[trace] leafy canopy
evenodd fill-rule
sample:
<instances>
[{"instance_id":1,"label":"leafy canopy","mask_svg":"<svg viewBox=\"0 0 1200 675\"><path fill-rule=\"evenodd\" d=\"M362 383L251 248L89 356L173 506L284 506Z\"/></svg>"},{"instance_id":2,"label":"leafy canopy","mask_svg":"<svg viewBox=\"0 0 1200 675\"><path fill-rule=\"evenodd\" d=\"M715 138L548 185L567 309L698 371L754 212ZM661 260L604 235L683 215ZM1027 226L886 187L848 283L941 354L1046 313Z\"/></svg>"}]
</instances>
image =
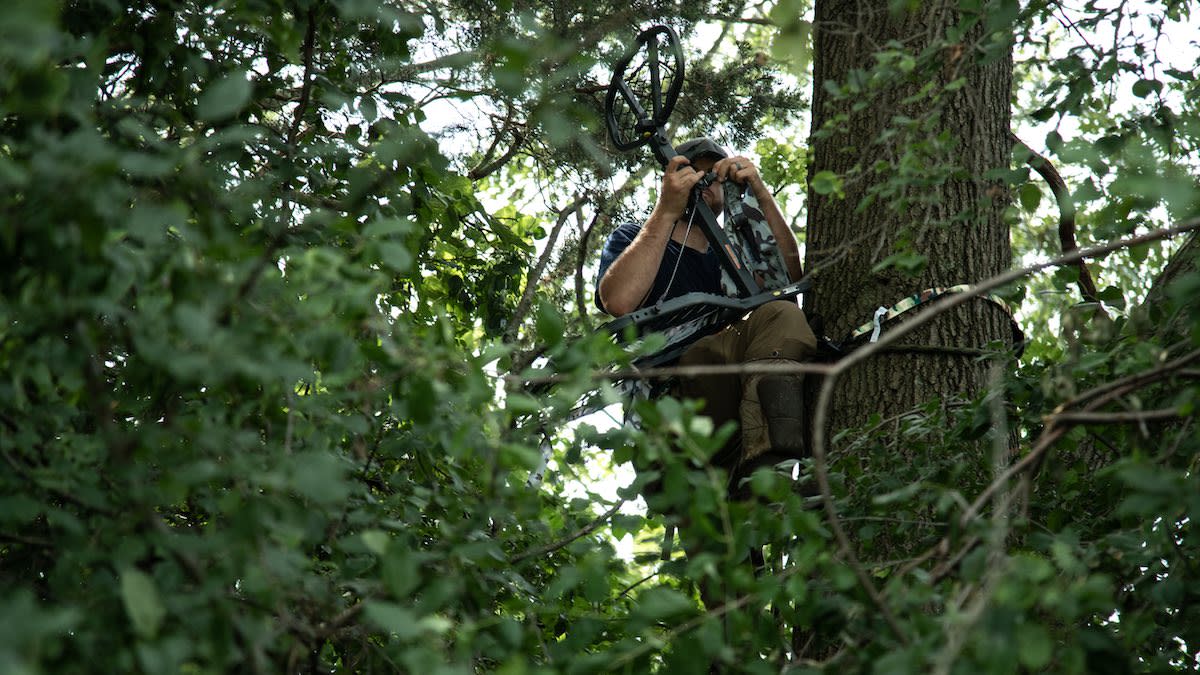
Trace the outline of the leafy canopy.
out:
<instances>
[{"instance_id":1,"label":"leafy canopy","mask_svg":"<svg viewBox=\"0 0 1200 675\"><path fill-rule=\"evenodd\" d=\"M666 20L704 49L695 52L677 130L713 130L737 146L755 141L773 185L805 184L799 92L810 50L803 3L424 2L420 11L373 0L201 3L178 0L15 1L0 14L0 386L0 672L701 672L715 662L730 672L931 672L1170 672L1194 669L1198 635L1196 373L1200 276L1184 257L1152 291L1147 279L1167 255L1143 246L1101 263L1107 313L1074 305L1069 276L1029 281L1025 312L1044 326L1025 360L980 401L944 401L840 435L829 463L835 508L901 633L890 626L830 533L828 516L779 475L756 475L753 504L726 501L724 478L704 461L728 435L673 398L639 404L640 429L561 422L585 391L618 399L592 372L629 358L594 333L587 271L607 223L641 209L640 158L609 156L597 117L608 64L637 27ZM1022 79L1015 106L1021 118L1055 126L1044 143L1072 183L1086 244L1196 216L1197 87L1191 64L1167 63L1158 34L1190 16L1189 3L1164 1L1142 10L991 2L996 40L1017 40ZM1013 211L1018 254L1046 253L1049 202L1017 167L1010 183L1026 212ZM564 380L548 394L505 390L496 375L525 369L536 342ZM618 498L631 501L649 482L661 485L644 511L598 496L591 477L632 463L641 469ZM550 437L554 472L540 489L524 484L541 457L540 416ZM687 555L658 560L664 525L684 519ZM997 473L1044 440L1036 470L996 483ZM1017 458L978 450L1004 440L1006 424L1017 440ZM816 175L811 189L834 194L843 176ZM446 110L474 111L458 126L431 117ZM763 572L751 573L750 548L767 551ZM799 214L804 196L789 187L788 214ZM907 58L889 51L877 77Z\"/></svg>"}]
</instances>

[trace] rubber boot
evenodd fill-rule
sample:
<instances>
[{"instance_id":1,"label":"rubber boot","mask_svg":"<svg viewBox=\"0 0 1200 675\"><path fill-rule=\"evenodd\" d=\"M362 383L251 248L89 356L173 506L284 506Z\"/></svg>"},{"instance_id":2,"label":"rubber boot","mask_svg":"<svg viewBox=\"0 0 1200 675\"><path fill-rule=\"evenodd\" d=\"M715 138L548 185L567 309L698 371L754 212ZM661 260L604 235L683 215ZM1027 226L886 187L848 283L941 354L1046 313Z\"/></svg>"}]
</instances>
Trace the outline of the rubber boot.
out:
<instances>
[{"instance_id":1,"label":"rubber boot","mask_svg":"<svg viewBox=\"0 0 1200 675\"><path fill-rule=\"evenodd\" d=\"M788 459L803 460L810 456L807 422L805 416L803 376L772 375L765 378L758 385L763 414L766 421L771 450L763 459L773 458L777 463ZM796 490L802 497L811 498L821 493L813 476L803 472L797 476Z\"/></svg>"},{"instance_id":2,"label":"rubber boot","mask_svg":"<svg viewBox=\"0 0 1200 675\"><path fill-rule=\"evenodd\" d=\"M740 407L740 416L742 440L742 452L739 460L740 464L752 463L757 457L770 451L773 445L769 430L766 409L760 402L760 385L764 382L785 378L796 378L796 376L765 374L756 374L744 378L742 396ZM753 361L757 365L795 365L795 361L787 359L773 358ZM770 387L773 395L775 387Z\"/></svg>"},{"instance_id":3,"label":"rubber boot","mask_svg":"<svg viewBox=\"0 0 1200 675\"><path fill-rule=\"evenodd\" d=\"M770 448L775 454L800 459L808 456L807 431L805 416L803 377L794 375L766 375L757 384L757 392L767 429Z\"/></svg>"}]
</instances>

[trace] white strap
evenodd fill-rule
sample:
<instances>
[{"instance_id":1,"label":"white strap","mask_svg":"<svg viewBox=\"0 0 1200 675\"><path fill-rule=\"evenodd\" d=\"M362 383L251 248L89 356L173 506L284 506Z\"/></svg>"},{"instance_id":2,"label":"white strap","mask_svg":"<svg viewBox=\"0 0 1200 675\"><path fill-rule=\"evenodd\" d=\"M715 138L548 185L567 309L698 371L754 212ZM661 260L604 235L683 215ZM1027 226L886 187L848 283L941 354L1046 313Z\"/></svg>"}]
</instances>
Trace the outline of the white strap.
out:
<instances>
[{"instance_id":1,"label":"white strap","mask_svg":"<svg viewBox=\"0 0 1200 675\"><path fill-rule=\"evenodd\" d=\"M881 306L874 312L873 323L874 328L868 342L873 343L877 341L881 332L881 319L888 313L889 309L883 306Z\"/></svg>"}]
</instances>

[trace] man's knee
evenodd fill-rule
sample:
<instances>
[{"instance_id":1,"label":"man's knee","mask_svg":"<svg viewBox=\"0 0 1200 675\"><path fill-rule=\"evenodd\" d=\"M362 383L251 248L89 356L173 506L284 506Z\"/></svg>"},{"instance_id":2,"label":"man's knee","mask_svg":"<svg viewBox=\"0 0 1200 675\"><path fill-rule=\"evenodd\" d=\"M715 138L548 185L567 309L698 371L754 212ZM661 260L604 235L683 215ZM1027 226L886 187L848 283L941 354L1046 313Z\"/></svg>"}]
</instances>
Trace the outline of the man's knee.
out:
<instances>
[{"instance_id":1,"label":"man's knee","mask_svg":"<svg viewBox=\"0 0 1200 675\"><path fill-rule=\"evenodd\" d=\"M767 303L753 311L747 319L746 329L751 335L751 347L747 355L749 359L762 358L783 358L795 360L804 360L817 350L817 341L804 313L793 301L775 301Z\"/></svg>"}]
</instances>

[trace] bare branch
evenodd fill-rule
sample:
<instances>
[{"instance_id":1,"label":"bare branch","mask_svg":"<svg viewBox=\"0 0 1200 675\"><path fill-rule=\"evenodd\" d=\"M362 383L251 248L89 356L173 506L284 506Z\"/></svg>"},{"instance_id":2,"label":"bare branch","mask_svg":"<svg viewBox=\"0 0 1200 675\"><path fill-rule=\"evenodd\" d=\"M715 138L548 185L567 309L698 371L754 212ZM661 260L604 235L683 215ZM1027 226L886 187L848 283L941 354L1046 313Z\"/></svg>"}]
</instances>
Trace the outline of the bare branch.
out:
<instances>
[{"instance_id":1,"label":"bare branch","mask_svg":"<svg viewBox=\"0 0 1200 675\"><path fill-rule=\"evenodd\" d=\"M303 118L307 111L311 97L313 78L313 66L315 42L316 20L316 3L309 10L307 16L307 26L303 50L304 72L300 98L287 137L287 150L289 161L294 154L300 127Z\"/></svg>"},{"instance_id":2,"label":"bare branch","mask_svg":"<svg viewBox=\"0 0 1200 675\"><path fill-rule=\"evenodd\" d=\"M1029 153L1027 164L1041 175L1051 189L1059 209L1059 222L1058 231L1063 254L1078 250L1076 235L1076 210L1065 182L1057 170L1048 159L1035 151L1010 130L1009 135L1011 140ZM1081 294L1086 301L1099 303L1097 288L1084 259L1080 259L1074 265L1079 271L1079 283Z\"/></svg>"},{"instance_id":3,"label":"bare branch","mask_svg":"<svg viewBox=\"0 0 1200 675\"><path fill-rule=\"evenodd\" d=\"M504 334L504 341L509 342L516 338L525 316L529 311L534 293L538 286L538 281L545 270L553 253L558 238L565 224L569 219L570 215L582 206L587 200L587 194L578 194L570 204L559 211L555 225L546 241L544 250L538 262L528 275L522 296L506 330Z\"/></svg>"},{"instance_id":4,"label":"bare branch","mask_svg":"<svg viewBox=\"0 0 1200 675\"><path fill-rule=\"evenodd\" d=\"M730 24L737 23L750 25L769 26L776 26L769 18L763 17L748 17L720 14L708 14L703 17L708 20Z\"/></svg>"},{"instance_id":5,"label":"bare branch","mask_svg":"<svg viewBox=\"0 0 1200 675\"><path fill-rule=\"evenodd\" d=\"M1055 423L1072 424L1125 424L1176 419L1184 417L1176 408L1167 408L1150 410L1121 412L1066 412L1051 416Z\"/></svg>"},{"instance_id":6,"label":"bare branch","mask_svg":"<svg viewBox=\"0 0 1200 675\"><path fill-rule=\"evenodd\" d=\"M516 565L528 559L546 555L565 547L575 541L593 532L610 519L624 503L624 499L616 503L603 513L578 531L563 539L514 556L509 560L510 564Z\"/></svg>"},{"instance_id":7,"label":"bare branch","mask_svg":"<svg viewBox=\"0 0 1200 675\"><path fill-rule=\"evenodd\" d=\"M448 68L457 68L462 67L481 57L482 53L480 50L466 50L444 55L427 61L409 64L400 69L400 73L398 79L402 80L413 76Z\"/></svg>"},{"instance_id":8,"label":"bare branch","mask_svg":"<svg viewBox=\"0 0 1200 675\"><path fill-rule=\"evenodd\" d=\"M598 371L591 373L588 377L598 381L629 380L648 380L716 375L793 374L811 374L824 375L832 372L834 366L808 362L796 362L784 364L760 363L749 362L740 364L679 366L639 369L634 368L611 371ZM513 384L555 384L575 379L577 375L565 374L552 374L541 376L525 377L518 375L505 375L505 380Z\"/></svg>"}]
</instances>

